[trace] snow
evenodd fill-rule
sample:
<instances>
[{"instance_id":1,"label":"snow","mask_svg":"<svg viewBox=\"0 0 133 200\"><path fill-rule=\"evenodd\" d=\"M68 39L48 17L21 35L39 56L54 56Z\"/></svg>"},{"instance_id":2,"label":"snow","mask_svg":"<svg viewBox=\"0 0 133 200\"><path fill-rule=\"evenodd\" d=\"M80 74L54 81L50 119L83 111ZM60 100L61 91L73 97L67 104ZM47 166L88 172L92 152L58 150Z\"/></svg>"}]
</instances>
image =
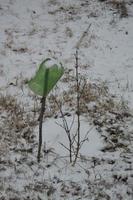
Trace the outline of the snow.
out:
<instances>
[{"instance_id":1,"label":"snow","mask_svg":"<svg viewBox=\"0 0 133 200\"><path fill-rule=\"evenodd\" d=\"M22 0L0 0L0 85L0 185L0 199L10 200L15 199L51 200L78 199L88 200L105 199L117 200L121 199L132 200L133 196L133 104L133 6L133 2L129 0L124 1L128 15L127 17L120 17L121 10L114 5L121 0L111 1L89 0ZM75 55L77 44L79 48L78 52L79 60L79 71L92 85L94 92L98 87L99 98L87 104L89 110L89 114L85 113L81 114L80 118L81 126L81 141L88 131L87 137L80 150L79 157L75 166L69 163L69 152L61 144L65 145L68 149L69 143L66 133L62 127L62 119L54 103L50 103L50 96L47 102L46 116L43 125L43 144L41 162L38 164L36 159L38 144L38 119L40 108L40 98L35 96L29 89L26 83L35 73L40 63L47 58L51 58L56 63L62 63L66 71L65 78L69 80L65 82L61 80L57 87L53 92L59 99L62 99L63 91L67 92L72 87L74 79L69 77L69 72L73 77L75 62ZM66 119L69 126L75 116L75 119L70 133L73 134L77 131L77 121L74 109L76 101L72 99L65 104L62 109L69 114ZM104 95L100 93L102 84L109 89L109 94ZM114 107L112 101L117 102ZM54 111L50 110L52 105ZM73 97L76 97L73 91ZM107 108L105 110L104 103ZM2 99L4 95L4 102ZM72 107L69 106L71 102Z\"/></svg>"},{"instance_id":2,"label":"snow","mask_svg":"<svg viewBox=\"0 0 133 200\"><path fill-rule=\"evenodd\" d=\"M49 120L49 118L43 125L43 142L46 143L46 148L51 149L49 148L55 149L58 154L60 154L60 156L67 156L69 155L66 149L61 149L61 144L59 143L65 144L67 147L69 144L67 140L67 136L65 130L59 125L62 125L62 119L58 119L58 120L53 119ZM84 144L81 149L81 154L85 155L86 156L94 156L101 153L100 152L101 147L103 147L103 143L102 140L97 132L94 127L91 127L87 122L87 120L85 124L85 119L81 119L81 132L82 130L81 140L83 140L88 131L87 140ZM76 132L77 128L77 122L76 119L71 130L72 133ZM71 124L72 120L73 120L72 117L67 117L67 120L68 124ZM36 131L37 135L38 137L38 126Z\"/></svg>"}]
</instances>

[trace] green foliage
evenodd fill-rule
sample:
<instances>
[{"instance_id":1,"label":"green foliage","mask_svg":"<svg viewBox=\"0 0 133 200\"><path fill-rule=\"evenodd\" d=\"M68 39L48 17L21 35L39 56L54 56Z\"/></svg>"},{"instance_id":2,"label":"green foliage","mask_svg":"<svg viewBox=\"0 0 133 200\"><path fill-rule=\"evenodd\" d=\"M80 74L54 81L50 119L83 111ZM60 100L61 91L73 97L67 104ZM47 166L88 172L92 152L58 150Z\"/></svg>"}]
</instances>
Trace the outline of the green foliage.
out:
<instances>
[{"instance_id":1,"label":"green foliage","mask_svg":"<svg viewBox=\"0 0 133 200\"><path fill-rule=\"evenodd\" d=\"M39 69L36 73L34 77L28 82L28 84L31 90L36 94L41 96L45 96L46 97L56 84L63 74L64 72L64 68L55 64L48 68L47 65L47 61L51 60L48 58L42 62L39 67Z\"/></svg>"}]
</instances>

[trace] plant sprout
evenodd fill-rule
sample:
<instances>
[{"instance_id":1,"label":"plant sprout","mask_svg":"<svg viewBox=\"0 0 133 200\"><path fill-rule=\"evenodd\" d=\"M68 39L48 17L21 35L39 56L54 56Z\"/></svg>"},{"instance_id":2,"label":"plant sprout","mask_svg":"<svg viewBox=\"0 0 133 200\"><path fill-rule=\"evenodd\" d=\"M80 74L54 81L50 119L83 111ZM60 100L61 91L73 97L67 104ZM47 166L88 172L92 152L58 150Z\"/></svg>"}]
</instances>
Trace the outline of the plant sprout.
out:
<instances>
[{"instance_id":1,"label":"plant sprout","mask_svg":"<svg viewBox=\"0 0 133 200\"><path fill-rule=\"evenodd\" d=\"M53 88L64 73L64 69L61 64L60 68L57 64L55 64L50 67L48 67L47 62L51 60L52 59L48 58L41 63L38 70L35 75L28 83L29 88L37 95L41 96L42 97L41 102L41 109L39 119L39 139L38 152L37 159L39 163L40 161L41 150L42 142L42 130L43 116L45 111L46 103L46 98L49 93Z\"/></svg>"}]
</instances>

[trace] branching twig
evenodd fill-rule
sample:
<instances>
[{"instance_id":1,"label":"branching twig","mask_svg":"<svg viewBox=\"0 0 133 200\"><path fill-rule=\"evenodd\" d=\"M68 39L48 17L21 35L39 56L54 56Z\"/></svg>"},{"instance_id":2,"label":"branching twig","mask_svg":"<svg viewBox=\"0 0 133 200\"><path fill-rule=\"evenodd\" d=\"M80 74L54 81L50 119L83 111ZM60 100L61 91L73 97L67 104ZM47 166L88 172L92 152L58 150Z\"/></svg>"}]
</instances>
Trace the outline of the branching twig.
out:
<instances>
[{"instance_id":1,"label":"branching twig","mask_svg":"<svg viewBox=\"0 0 133 200\"><path fill-rule=\"evenodd\" d=\"M75 68L76 74L75 72L76 82L76 107L77 125L77 129L75 133L73 134L72 135L72 130L73 124L75 120L74 116L73 119L70 125L69 127L69 125L64 113L63 114L62 105L58 103L58 102L55 97L55 102L57 105L60 111L63 123L64 124L59 124L57 123L60 127L64 129L68 138L69 144L68 148L67 145L66 147L63 143L59 143L69 152L70 163L74 166L77 161L77 160L79 157L79 153L82 146L84 142L88 139L87 137L92 128L87 132L82 140L81 141L80 128L80 123L81 125L80 118L80 100L82 97L85 88L87 83L85 79L83 83L81 78L80 80L79 74L79 70L78 55L78 48L77 46L75 57L76 61ZM89 25L89 26L85 32L83 34L80 40L80 42L81 42L85 35L88 31L91 25Z\"/></svg>"},{"instance_id":2,"label":"branching twig","mask_svg":"<svg viewBox=\"0 0 133 200\"><path fill-rule=\"evenodd\" d=\"M70 152L70 149L63 144L64 143L59 142L59 144L63 146L64 148Z\"/></svg>"},{"instance_id":3,"label":"branching twig","mask_svg":"<svg viewBox=\"0 0 133 200\"><path fill-rule=\"evenodd\" d=\"M90 132L93 128L93 125L87 132L84 137L84 138L80 143L80 150L85 141L89 140L88 139L87 137Z\"/></svg>"},{"instance_id":4,"label":"branching twig","mask_svg":"<svg viewBox=\"0 0 133 200\"><path fill-rule=\"evenodd\" d=\"M69 142L69 146L68 150L69 148L69 153L70 163L72 163L72 141L70 132L72 127L72 123L69 129L69 127L66 119L61 107L61 104L60 106L56 99L55 98L55 101L60 111L63 122L63 125L64 126L60 125L65 131L67 135ZM71 122L74 123L74 120ZM62 145L63 147L63 144Z\"/></svg>"}]
</instances>

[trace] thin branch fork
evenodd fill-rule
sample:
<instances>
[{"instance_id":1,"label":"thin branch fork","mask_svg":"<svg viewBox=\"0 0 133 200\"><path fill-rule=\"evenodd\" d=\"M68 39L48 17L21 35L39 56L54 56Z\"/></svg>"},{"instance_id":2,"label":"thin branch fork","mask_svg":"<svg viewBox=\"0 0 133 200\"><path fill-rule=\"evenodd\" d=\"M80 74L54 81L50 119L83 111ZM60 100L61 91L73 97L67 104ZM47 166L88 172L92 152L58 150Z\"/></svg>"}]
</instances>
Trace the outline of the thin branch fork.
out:
<instances>
[{"instance_id":1,"label":"thin branch fork","mask_svg":"<svg viewBox=\"0 0 133 200\"><path fill-rule=\"evenodd\" d=\"M72 127L71 128L72 125L72 123L69 130L68 124L63 112L61 107L55 98L55 101L57 105L60 110L61 115L63 120L63 126L62 126L66 133L69 141L69 146L68 150L69 148L69 153L70 163L72 163L72 141L70 132ZM62 143L61 145L65 147Z\"/></svg>"}]
</instances>

